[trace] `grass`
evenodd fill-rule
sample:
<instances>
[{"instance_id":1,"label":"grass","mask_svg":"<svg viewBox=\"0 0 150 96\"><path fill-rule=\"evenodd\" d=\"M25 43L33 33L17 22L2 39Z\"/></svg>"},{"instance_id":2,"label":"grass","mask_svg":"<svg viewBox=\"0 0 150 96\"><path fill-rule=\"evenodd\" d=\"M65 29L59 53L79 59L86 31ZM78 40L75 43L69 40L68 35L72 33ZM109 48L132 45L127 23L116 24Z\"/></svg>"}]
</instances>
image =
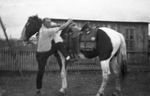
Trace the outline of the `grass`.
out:
<instances>
[{"instance_id":1,"label":"grass","mask_svg":"<svg viewBox=\"0 0 150 96\"><path fill-rule=\"evenodd\" d=\"M101 72L99 71L81 71L71 72L72 71L68 72L68 79L67 77L68 82L68 86L67 93L65 96L95 96L97 92L100 87L102 79ZM25 73L23 78L19 76L15 73L9 73L9 75L3 73L0 78L0 88L6 91L3 95L4 96L34 96L36 91L35 82L36 74L34 73ZM149 96L150 94L150 81L149 83L150 77L150 72L131 72L133 73L129 73L123 85L123 96ZM61 78L59 72L46 72L43 79L43 83L42 96L59 96L59 92L58 92L61 86ZM106 96L111 96L112 92L114 91L115 81L114 77L111 75L105 92Z\"/></svg>"}]
</instances>

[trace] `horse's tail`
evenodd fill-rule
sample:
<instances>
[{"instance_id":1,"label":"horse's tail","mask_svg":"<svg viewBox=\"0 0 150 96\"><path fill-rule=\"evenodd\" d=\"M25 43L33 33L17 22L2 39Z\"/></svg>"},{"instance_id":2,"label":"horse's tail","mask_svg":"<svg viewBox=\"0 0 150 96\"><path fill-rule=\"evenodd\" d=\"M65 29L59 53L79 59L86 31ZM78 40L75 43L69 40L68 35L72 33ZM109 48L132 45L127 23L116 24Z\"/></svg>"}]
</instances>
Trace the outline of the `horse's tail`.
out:
<instances>
[{"instance_id":1,"label":"horse's tail","mask_svg":"<svg viewBox=\"0 0 150 96\"><path fill-rule=\"evenodd\" d=\"M120 76L124 79L126 77L127 73L127 56L126 45L125 40L122 34L120 34L121 42L121 43L118 54L118 63L121 64L120 67Z\"/></svg>"}]
</instances>

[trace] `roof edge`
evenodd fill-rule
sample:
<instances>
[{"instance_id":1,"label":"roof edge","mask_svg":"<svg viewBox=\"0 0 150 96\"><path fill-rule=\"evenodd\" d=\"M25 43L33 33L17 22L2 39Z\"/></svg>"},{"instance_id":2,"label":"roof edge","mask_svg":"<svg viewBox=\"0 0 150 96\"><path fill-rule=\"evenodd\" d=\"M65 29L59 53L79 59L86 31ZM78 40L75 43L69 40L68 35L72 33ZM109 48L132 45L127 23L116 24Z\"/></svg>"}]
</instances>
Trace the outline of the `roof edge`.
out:
<instances>
[{"instance_id":1,"label":"roof edge","mask_svg":"<svg viewBox=\"0 0 150 96\"><path fill-rule=\"evenodd\" d=\"M122 20L118 21L120 20L102 20L98 19L100 20L96 19L72 19L75 21L81 21L85 22L83 21L88 22L86 21L92 22L90 21L95 22L110 22L114 23L112 22L124 23L122 22L127 23L150 23L150 21L137 21L139 20L135 21L131 20L132 21L124 20L120 21ZM53 20L58 20L67 21L69 19L57 18L50 18Z\"/></svg>"}]
</instances>

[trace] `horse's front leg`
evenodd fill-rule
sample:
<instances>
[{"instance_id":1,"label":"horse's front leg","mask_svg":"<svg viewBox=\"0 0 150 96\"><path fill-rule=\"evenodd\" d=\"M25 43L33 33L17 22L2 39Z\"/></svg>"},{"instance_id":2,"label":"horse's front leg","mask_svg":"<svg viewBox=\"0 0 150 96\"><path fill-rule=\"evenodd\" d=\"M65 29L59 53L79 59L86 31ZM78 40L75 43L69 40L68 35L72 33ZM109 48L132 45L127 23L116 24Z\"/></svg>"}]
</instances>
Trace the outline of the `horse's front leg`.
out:
<instances>
[{"instance_id":1,"label":"horse's front leg","mask_svg":"<svg viewBox=\"0 0 150 96\"><path fill-rule=\"evenodd\" d=\"M57 57L57 60L59 64L61 73L62 85L61 90L60 88L59 92L65 94L66 93L67 85L67 75L66 64L65 57L58 51L59 52L54 55Z\"/></svg>"},{"instance_id":2,"label":"horse's front leg","mask_svg":"<svg viewBox=\"0 0 150 96\"><path fill-rule=\"evenodd\" d=\"M102 72L102 76L103 78L101 86L96 96L104 96L104 92L109 78L110 73L109 60L107 60L99 62L101 63Z\"/></svg>"},{"instance_id":3,"label":"horse's front leg","mask_svg":"<svg viewBox=\"0 0 150 96\"><path fill-rule=\"evenodd\" d=\"M62 66L61 74L62 84L62 88L61 86L60 92L64 94L66 93L67 85L67 78L66 78L67 76L67 72L65 68L65 65Z\"/></svg>"}]
</instances>

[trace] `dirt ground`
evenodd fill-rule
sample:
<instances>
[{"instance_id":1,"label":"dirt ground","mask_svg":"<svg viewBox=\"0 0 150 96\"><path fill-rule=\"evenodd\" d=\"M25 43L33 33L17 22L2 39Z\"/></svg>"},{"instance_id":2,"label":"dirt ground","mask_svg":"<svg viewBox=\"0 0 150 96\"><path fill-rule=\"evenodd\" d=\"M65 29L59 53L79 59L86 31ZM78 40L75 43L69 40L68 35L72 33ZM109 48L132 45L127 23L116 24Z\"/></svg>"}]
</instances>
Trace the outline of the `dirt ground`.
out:
<instances>
[{"instance_id":1,"label":"dirt ground","mask_svg":"<svg viewBox=\"0 0 150 96\"><path fill-rule=\"evenodd\" d=\"M68 72L68 85L67 94L64 95L66 96L95 96L101 84L102 78L101 72L99 71L81 71L79 72ZM35 82L36 74L34 73L25 73L23 77L16 75L16 73L12 73L8 75L4 75L5 73L0 77L0 86L1 90L5 90L5 91L2 96L35 96L36 89L35 86ZM123 96L150 96L150 72L130 72L127 77L123 85ZM44 76L43 83L42 96L60 96L59 92L58 92L61 86L61 80L59 72L46 72ZM112 92L114 91L115 81L114 83L114 78L111 74L105 93L106 96L111 96Z\"/></svg>"}]
</instances>

